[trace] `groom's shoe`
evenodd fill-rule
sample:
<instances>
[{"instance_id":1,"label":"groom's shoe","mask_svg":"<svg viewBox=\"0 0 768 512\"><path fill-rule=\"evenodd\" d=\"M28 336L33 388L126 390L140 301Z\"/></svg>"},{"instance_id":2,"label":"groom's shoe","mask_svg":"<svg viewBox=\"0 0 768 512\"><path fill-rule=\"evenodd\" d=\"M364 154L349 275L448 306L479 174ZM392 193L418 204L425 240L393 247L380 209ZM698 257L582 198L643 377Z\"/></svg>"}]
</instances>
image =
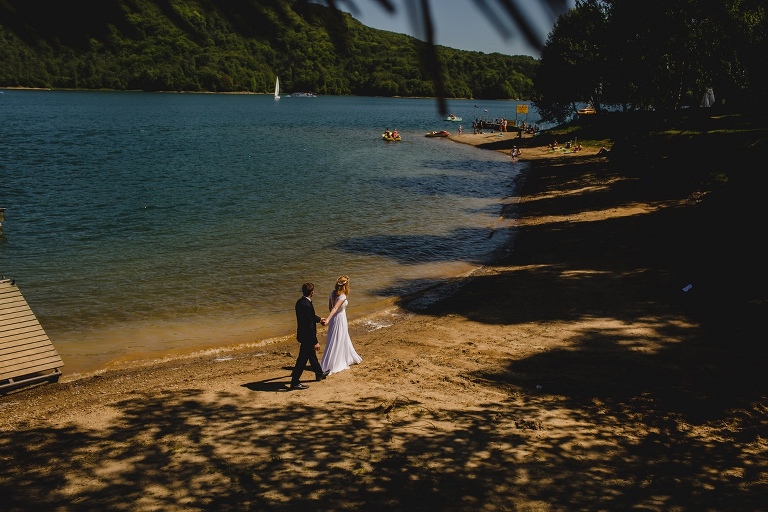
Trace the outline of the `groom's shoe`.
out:
<instances>
[{"instance_id":1,"label":"groom's shoe","mask_svg":"<svg viewBox=\"0 0 768 512\"><path fill-rule=\"evenodd\" d=\"M291 390L301 390L308 389L309 386L300 383L298 384L291 384L290 387Z\"/></svg>"},{"instance_id":2,"label":"groom's shoe","mask_svg":"<svg viewBox=\"0 0 768 512\"><path fill-rule=\"evenodd\" d=\"M330 373L330 369L325 371L320 374L316 374L316 381L320 381L326 379Z\"/></svg>"}]
</instances>

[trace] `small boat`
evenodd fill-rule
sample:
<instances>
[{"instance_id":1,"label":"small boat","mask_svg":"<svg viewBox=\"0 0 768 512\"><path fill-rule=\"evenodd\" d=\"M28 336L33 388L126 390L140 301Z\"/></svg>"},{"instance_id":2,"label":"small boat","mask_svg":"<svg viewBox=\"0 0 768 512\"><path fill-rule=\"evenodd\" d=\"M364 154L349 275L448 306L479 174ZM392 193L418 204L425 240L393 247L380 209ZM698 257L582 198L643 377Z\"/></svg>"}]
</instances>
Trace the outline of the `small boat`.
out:
<instances>
[{"instance_id":1,"label":"small boat","mask_svg":"<svg viewBox=\"0 0 768 512\"><path fill-rule=\"evenodd\" d=\"M386 133L383 133L382 135L382 139L386 141L401 141L401 139L400 135L398 135L394 137Z\"/></svg>"},{"instance_id":2,"label":"small boat","mask_svg":"<svg viewBox=\"0 0 768 512\"><path fill-rule=\"evenodd\" d=\"M577 111L578 115L587 115L596 114L596 110L595 109L591 107L586 107L588 108L582 108Z\"/></svg>"},{"instance_id":3,"label":"small boat","mask_svg":"<svg viewBox=\"0 0 768 512\"><path fill-rule=\"evenodd\" d=\"M459 117L452 114L450 114L446 119L446 121L453 121L458 122L462 121L462 117Z\"/></svg>"},{"instance_id":4,"label":"small boat","mask_svg":"<svg viewBox=\"0 0 768 512\"><path fill-rule=\"evenodd\" d=\"M449 131L444 130L440 130L442 131L435 131L429 132L424 135L427 137L446 137L450 135Z\"/></svg>"},{"instance_id":5,"label":"small boat","mask_svg":"<svg viewBox=\"0 0 768 512\"><path fill-rule=\"evenodd\" d=\"M279 100L280 98L279 92L280 88L279 81L279 77L276 77L275 88L274 94L274 98L275 100Z\"/></svg>"},{"instance_id":6,"label":"small boat","mask_svg":"<svg viewBox=\"0 0 768 512\"><path fill-rule=\"evenodd\" d=\"M317 97L317 95L313 93L309 92L295 92L290 95L293 97Z\"/></svg>"}]
</instances>

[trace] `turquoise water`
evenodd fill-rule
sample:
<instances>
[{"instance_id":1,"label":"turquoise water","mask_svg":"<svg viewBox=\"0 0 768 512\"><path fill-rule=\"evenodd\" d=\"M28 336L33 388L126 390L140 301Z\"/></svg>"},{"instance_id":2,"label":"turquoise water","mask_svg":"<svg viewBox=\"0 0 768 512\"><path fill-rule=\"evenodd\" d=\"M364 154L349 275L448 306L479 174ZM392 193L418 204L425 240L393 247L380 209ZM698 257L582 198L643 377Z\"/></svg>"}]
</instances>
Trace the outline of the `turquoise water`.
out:
<instances>
[{"instance_id":1,"label":"turquoise water","mask_svg":"<svg viewBox=\"0 0 768 512\"><path fill-rule=\"evenodd\" d=\"M303 281L314 281L319 298L328 294L339 273L351 275L350 319L382 310L393 298L445 277L464 273L482 264L511 234L506 230L496 230L502 199L514 194L513 178L525 164L511 162L507 156L447 140L424 137L424 133L437 129L458 130L458 123L444 122L433 99L331 97L274 99L271 95L238 95L6 90L0 97L0 206L7 209L0 236L0 275L14 279L64 360L64 374L83 374L130 362L261 341L293 333L293 307ZM471 133L471 119L476 116L515 118L516 102L449 101L449 110L468 121L462 126ZM403 142L383 142L380 135L385 127L398 128Z\"/></svg>"}]
</instances>

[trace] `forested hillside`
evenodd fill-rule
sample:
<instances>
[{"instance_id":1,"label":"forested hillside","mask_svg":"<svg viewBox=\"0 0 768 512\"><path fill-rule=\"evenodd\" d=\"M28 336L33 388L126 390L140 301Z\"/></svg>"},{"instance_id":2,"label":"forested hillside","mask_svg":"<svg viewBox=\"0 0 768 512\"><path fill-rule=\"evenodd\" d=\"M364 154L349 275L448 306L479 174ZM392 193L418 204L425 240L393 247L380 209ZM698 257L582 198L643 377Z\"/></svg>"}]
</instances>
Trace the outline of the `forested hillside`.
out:
<instances>
[{"instance_id":1,"label":"forested hillside","mask_svg":"<svg viewBox=\"0 0 768 512\"><path fill-rule=\"evenodd\" d=\"M223 3L206 0L75 0L68 2L50 2L46 0L0 0L0 87L237 92L269 93L274 87L275 76L279 76L283 91L311 91L327 95L436 96L434 76L442 77L445 97L508 99L527 99L533 96L533 77L539 62L531 57L461 51L437 46L438 59L420 57L431 50L416 38L366 27L345 13L304 1L274 0L231 0ZM442 68L426 69L422 62L429 63Z\"/></svg>"}]
</instances>

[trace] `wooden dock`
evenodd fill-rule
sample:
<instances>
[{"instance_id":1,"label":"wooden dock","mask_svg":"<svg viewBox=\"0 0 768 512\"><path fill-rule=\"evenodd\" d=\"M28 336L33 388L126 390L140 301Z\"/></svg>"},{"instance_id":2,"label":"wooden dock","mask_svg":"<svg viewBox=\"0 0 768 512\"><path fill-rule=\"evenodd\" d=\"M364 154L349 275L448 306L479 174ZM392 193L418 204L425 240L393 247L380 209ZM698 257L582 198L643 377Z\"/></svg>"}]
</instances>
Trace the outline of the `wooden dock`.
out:
<instances>
[{"instance_id":1,"label":"wooden dock","mask_svg":"<svg viewBox=\"0 0 768 512\"><path fill-rule=\"evenodd\" d=\"M56 382L61 375L60 368L64 366L60 356L13 280L9 279L0 279L0 393L10 389L42 382Z\"/></svg>"}]
</instances>

